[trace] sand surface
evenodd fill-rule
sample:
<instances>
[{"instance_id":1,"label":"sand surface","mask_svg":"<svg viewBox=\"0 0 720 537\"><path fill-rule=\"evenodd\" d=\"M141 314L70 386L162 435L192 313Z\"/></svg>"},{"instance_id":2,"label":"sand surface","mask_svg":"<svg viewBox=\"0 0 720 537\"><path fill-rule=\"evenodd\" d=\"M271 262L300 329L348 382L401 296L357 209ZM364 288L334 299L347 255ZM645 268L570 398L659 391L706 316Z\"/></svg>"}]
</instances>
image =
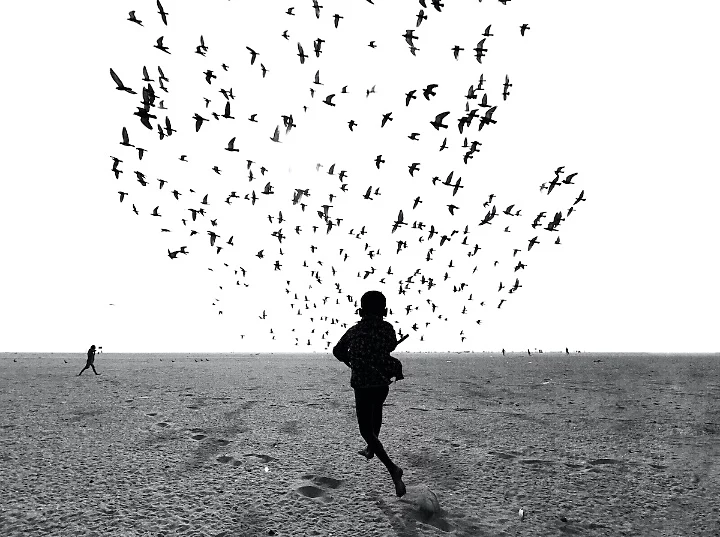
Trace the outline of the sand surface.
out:
<instances>
[{"instance_id":1,"label":"sand surface","mask_svg":"<svg viewBox=\"0 0 720 537\"><path fill-rule=\"evenodd\" d=\"M329 355L97 355L98 377L89 370L77 377L84 364L84 354L0 354L0 534L10 536L57 535L199 535L214 536L307 535L388 536L607 535L720 536L720 356L508 354L401 355L406 379L391 386L380 436L390 457L404 469L408 495L398 500L389 475L377 458L367 461L355 452L364 446L357 427L348 369Z\"/></svg>"}]
</instances>

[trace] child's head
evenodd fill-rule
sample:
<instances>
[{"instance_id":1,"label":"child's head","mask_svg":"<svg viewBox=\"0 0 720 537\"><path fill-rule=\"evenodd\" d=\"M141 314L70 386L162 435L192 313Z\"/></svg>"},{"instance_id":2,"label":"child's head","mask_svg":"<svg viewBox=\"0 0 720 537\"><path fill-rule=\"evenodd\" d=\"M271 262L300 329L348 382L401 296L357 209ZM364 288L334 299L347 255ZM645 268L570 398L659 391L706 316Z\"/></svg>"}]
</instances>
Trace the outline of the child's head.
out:
<instances>
[{"instance_id":1,"label":"child's head","mask_svg":"<svg viewBox=\"0 0 720 537\"><path fill-rule=\"evenodd\" d=\"M360 316L364 318L371 317L383 317L387 315L386 302L385 296L380 291L368 291L361 297L361 307L359 311Z\"/></svg>"}]
</instances>

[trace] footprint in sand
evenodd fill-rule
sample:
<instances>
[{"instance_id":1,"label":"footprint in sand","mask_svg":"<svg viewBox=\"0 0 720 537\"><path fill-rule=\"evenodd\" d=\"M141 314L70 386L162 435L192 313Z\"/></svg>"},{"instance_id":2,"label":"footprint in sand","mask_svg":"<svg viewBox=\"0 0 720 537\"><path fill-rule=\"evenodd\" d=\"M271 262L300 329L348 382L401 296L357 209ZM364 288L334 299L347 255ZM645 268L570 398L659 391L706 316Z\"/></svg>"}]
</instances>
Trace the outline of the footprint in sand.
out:
<instances>
[{"instance_id":1,"label":"footprint in sand","mask_svg":"<svg viewBox=\"0 0 720 537\"><path fill-rule=\"evenodd\" d=\"M153 417L158 415L158 413L156 412L149 412L151 413L146 413L147 416Z\"/></svg>"},{"instance_id":2,"label":"footprint in sand","mask_svg":"<svg viewBox=\"0 0 720 537\"><path fill-rule=\"evenodd\" d=\"M194 428L188 431L192 434L191 439L199 441L204 439L208 436L204 433L204 429Z\"/></svg>"},{"instance_id":3,"label":"footprint in sand","mask_svg":"<svg viewBox=\"0 0 720 537\"><path fill-rule=\"evenodd\" d=\"M272 457L266 455L249 453L244 455L246 457L253 457L264 463L267 463L275 460L277 460Z\"/></svg>"},{"instance_id":4,"label":"footprint in sand","mask_svg":"<svg viewBox=\"0 0 720 537\"><path fill-rule=\"evenodd\" d=\"M595 459L587 461L588 464L593 466L597 465L616 464L623 464L623 461L615 459L609 458L598 458L600 459Z\"/></svg>"},{"instance_id":5,"label":"footprint in sand","mask_svg":"<svg viewBox=\"0 0 720 537\"><path fill-rule=\"evenodd\" d=\"M341 485L343 481L335 478L323 476L316 476L312 474L307 474L302 476L302 479L310 481L315 484L309 484L300 486L295 489L298 493L306 497L313 498L317 498L325 502L331 501L331 499L326 490L327 488L332 489L336 489Z\"/></svg>"},{"instance_id":6,"label":"footprint in sand","mask_svg":"<svg viewBox=\"0 0 720 537\"><path fill-rule=\"evenodd\" d=\"M235 461L234 457L225 455L221 455L217 457L216 456L216 460L221 463L227 463Z\"/></svg>"},{"instance_id":7,"label":"footprint in sand","mask_svg":"<svg viewBox=\"0 0 720 537\"><path fill-rule=\"evenodd\" d=\"M156 425L163 428L170 426L170 424L166 422L157 422Z\"/></svg>"},{"instance_id":8,"label":"footprint in sand","mask_svg":"<svg viewBox=\"0 0 720 537\"><path fill-rule=\"evenodd\" d=\"M488 453L492 455L494 455L504 459L512 459L516 458L516 455L497 451L489 451Z\"/></svg>"},{"instance_id":9,"label":"footprint in sand","mask_svg":"<svg viewBox=\"0 0 720 537\"><path fill-rule=\"evenodd\" d=\"M199 410L200 408L200 407L195 405L191 405L186 408L194 410Z\"/></svg>"}]
</instances>

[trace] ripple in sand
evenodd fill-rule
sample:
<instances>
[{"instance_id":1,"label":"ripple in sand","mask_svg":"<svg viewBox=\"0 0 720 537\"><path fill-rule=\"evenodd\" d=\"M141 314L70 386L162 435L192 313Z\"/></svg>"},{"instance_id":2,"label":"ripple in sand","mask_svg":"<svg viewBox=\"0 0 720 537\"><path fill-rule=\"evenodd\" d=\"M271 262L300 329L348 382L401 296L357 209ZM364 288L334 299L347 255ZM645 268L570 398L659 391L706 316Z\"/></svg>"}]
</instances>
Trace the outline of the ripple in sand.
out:
<instances>
[{"instance_id":1,"label":"ripple in sand","mask_svg":"<svg viewBox=\"0 0 720 537\"><path fill-rule=\"evenodd\" d=\"M151 413L146 413L147 416L153 417L158 415L158 413L156 412L149 412Z\"/></svg>"},{"instance_id":2,"label":"ripple in sand","mask_svg":"<svg viewBox=\"0 0 720 537\"><path fill-rule=\"evenodd\" d=\"M521 459L519 462L523 464L543 465L548 464L554 464L554 461L538 459Z\"/></svg>"},{"instance_id":3,"label":"ripple in sand","mask_svg":"<svg viewBox=\"0 0 720 537\"><path fill-rule=\"evenodd\" d=\"M200 408L199 406L191 405L186 408L194 410L199 410Z\"/></svg>"}]
</instances>

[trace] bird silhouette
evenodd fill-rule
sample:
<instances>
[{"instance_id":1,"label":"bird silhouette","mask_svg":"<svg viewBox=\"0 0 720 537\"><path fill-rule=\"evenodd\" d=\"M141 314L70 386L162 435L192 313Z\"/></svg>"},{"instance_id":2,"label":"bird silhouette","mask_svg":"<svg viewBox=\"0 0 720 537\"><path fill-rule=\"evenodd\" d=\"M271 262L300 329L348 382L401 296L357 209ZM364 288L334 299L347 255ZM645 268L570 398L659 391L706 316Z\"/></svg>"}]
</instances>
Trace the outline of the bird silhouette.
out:
<instances>
[{"instance_id":1,"label":"bird silhouette","mask_svg":"<svg viewBox=\"0 0 720 537\"><path fill-rule=\"evenodd\" d=\"M163 44L164 36L161 36L161 37L157 39L156 44L154 47L168 54L171 54L168 47Z\"/></svg>"},{"instance_id":2,"label":"bird silhouette","mask_svg":"<svg viewBox=\"0 0 720 537\"><path fill-rule=\"evenodd\" d=\"M111 67L110 70L110 74L116 84L116 89L118 90L127 92L131 94L136 94L136 92L130 88L124 85L121 80Z\"/></svg>"},{"instance_id":3,"label":"bird silhouette","mask_svg":"<svg viewBox=\"0 0 720 537\"><path fill-rule=\"evenodd\" d=\"M276 142L280 143L279 136L279 125L277 125L274 134L272 137L269 138L274 142Z\"/></svg>"},{"instance_id":4,"label":"bird silhouette","mask_svg":"<svg viewBox=\"0 0 720 537\"><path fill-rule=\"evenodd\" d=\"M127 20L135 23L141 26L143 26L142 21L136 18L135 12L134 10L129 12L129 16Z\"/></svg>"},{"instance_id":5,"label":"bird silhouette","mask_svg":"<svg viewBox=\"0 0 720 537\"><path fill-rule=\"evenodd\" d=\"M444 112L437 115L434 120L429 123L437 130L441 128L443 128L447 129L448 127L447 125L443 124L443 119L444 119L450 114L449 110L448 112Z\"/></svg>"},{"instance_id":6,"label":"bird silhouette","mask_svg":"<svg viewBox=\"0 0 720 537\"><path fill-rule=\"evenodd\" d=\"M167 26L167 17L168 13L164 11L163 7L160 1L161 0L157 0L158 13L159 13L164 24Z\"/></svg>"}]
</instances>

